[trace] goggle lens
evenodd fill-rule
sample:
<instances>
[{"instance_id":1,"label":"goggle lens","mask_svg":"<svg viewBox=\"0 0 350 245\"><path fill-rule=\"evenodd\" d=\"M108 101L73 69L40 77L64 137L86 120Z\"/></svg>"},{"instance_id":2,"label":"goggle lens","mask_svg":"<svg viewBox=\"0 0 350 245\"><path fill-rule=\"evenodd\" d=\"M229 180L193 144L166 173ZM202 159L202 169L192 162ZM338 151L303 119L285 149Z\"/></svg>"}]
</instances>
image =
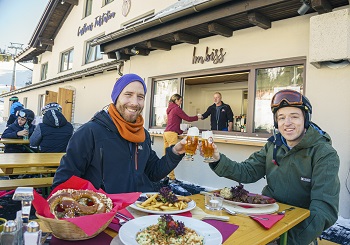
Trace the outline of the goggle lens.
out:
<instances>
[{"instance_id":1,"label":"goggle lens","mask_svg":"<svg viewBox=\"0 0 350 245\"><path fill-rule=\"evenodd\" d=\"M26 113L22 111L21 112L20 110L18 115L23 118L26 118Z\"/></svg>"},{"instance_id":2,"label":"goggle lens","mask_svg":"<svg viewBox=\"0 0 350 245\"><path fill-rule=\"evenodd\" d=\"M280 106L283 101L291 105L303 105L302 96L299 92L293 91L283 91L285 92L277 93L276 93L272 99L271 104L271 108L278 107Z\"/></svg>"}]
</instances>

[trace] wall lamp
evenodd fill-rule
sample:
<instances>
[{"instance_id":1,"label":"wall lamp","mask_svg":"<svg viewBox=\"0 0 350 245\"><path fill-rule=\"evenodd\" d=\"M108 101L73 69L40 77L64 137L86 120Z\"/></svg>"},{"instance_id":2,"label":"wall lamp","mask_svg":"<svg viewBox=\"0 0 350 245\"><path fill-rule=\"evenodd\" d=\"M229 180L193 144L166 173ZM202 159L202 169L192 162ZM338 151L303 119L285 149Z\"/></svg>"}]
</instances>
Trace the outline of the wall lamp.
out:
<instances>
[{"instance_id":1,"label":"wall lamp","mask_svg":"<svg viewBox=\"0 0 350 245\"><path fill-rule=\"evenodd\" d=\"M131 53L135 55L138 55L140 51L135 47L134 46L131 50Z\"/></svg>"},{"instance_id":2,"label":"wall lamp","mask_svg":"<svg viewBox=\"0 0 350 245\"><path fill-rule=\"evenodd\" d=\"M62 6L65 2L65 0L61 0L61 1Z\"/></svg>"},{"instance_id":3,"label":"wall lamp","mask_svg":"<svg viewBox=\"0 0 350 245\"><path fill-rule=\"evenodd\" d=\"M303 15L309 10L311 6L310 5L310 1L308 0L302 0L301 3L302 1L302 5L297 11L299 15Z\"/></svg>"}]
</instances>

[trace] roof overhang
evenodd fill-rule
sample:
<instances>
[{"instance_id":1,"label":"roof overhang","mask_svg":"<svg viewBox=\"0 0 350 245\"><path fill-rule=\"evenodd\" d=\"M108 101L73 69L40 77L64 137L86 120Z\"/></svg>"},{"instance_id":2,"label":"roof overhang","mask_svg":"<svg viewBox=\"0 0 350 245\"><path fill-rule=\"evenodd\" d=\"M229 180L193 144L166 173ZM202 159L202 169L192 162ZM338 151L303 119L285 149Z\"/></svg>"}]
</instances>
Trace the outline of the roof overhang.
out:
<instances>
[{"instance_id":1,"label":"roof overhang","mask_svg":"<svg viewBox=\"0 0 350 245\"><path fill-rule=\"evenodd\" d=\"M257 26L263 29L270 29L272 22L299 16L298 11L304 3L299 0L238 0L234 1L216 0L212 1L180 1L174 5L169 7L167 11L163 11L142 22L135 22L135 24L106 35L96 40L92 45L100 45L101 51L111 57L123 59L128 59L136 53L131 51L133 48L139 51L138 55L148 55L151 51L158 50L162 50L169 51L173 45L184 43L192 44L197 44L200 39L216 35L220 35L226 37L231 37L234 31ZM310 7L305 13L317 12L320 14L332 11L335 8L350 4L347 0L309 0ZM181 7L181 2L190 2L194 4L188 4Z\"/></svg>"}]
</instances>

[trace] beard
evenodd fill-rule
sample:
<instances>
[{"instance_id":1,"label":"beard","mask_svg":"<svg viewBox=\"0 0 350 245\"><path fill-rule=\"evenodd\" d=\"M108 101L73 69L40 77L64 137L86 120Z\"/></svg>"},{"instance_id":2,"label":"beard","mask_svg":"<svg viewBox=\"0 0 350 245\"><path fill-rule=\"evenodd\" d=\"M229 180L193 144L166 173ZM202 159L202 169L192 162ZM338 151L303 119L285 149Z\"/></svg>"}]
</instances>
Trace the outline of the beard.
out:
<instances>
[{"instance_id":1,"label":"beard","mask_svg":"<svg viewBox=\"0 0 350 245\"><path fill-rule=\"evenodd\" d=\"M139 106L133 107L127 107L124 105L120 105L122 104L117 103L116 108L119 113L124 120L131 123L135 123L137 119L142 112L143 110L144 109Z\"/></svg>"}]
</instances>

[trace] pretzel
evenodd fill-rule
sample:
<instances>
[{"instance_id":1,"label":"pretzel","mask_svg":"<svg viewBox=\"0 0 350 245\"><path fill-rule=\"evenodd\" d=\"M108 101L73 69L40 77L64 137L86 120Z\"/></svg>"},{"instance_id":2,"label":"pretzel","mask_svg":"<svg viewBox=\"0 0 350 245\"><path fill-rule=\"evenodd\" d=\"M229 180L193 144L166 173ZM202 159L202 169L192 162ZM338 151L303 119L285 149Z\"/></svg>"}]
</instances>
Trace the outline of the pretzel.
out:
<instances>
[{"instance_id":1,"label":"pretzel","mask_svg":"<svg viewBox=\"0 0 350 245\"><path fill-rule=\"evenodd\" d=\"M87 215L102 213L110 212L112 209L112 200L105 195L101 193L95 193L94 191L88 190L63 189L58 191L49 198L48 201L50 208L51 213L54 214L56 219L65 218L70 218Z\"/></svg>"}]
</instances>

